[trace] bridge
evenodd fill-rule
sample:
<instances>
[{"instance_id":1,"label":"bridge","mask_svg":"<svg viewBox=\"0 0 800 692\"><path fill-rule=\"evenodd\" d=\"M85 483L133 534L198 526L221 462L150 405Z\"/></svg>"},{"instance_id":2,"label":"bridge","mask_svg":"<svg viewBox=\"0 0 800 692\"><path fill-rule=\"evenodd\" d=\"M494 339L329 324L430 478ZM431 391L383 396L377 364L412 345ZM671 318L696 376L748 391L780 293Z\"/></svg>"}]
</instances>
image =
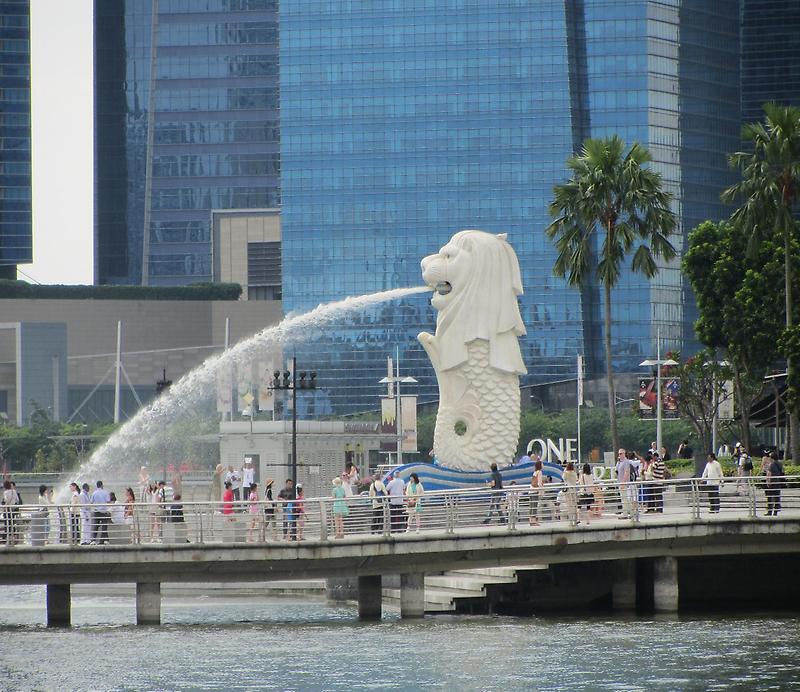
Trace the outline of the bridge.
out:
<instances>
[{"instance_id":1,"label":"bridge","mask_svg":"<svg viewBox=\"0 0 800 692\"><path fill-rule=\"evenodd\" d=\"M424 611L424 575L448 570L523 564L547 565L613 563L612 596L615 608L631 608L636 592L635 560L651 559L652 601L656 611L676 611L680 596L678 564L682 558L707 556L785 555L800 554L800 487L783 489L781 512L776 516L763 516L766 497L752 479L744 481L736 494L731 482L721 495L720 512L709 512L707 492L696 479L653 484L641 483L620 488L609 482L601 486L586 513L574 511L573 499L563 495L558 507L542 502L552 515L531 527L528 489L515 487L501 491L436 492L425 496L420 532L393 531L391 506L380 499L374 509L369 498L351 497L344 538L331 537L333 502L330 498L306 499L302 521L291 506L277 506L277 525L265 520L264 504L241 503L240 509L205 503L181 504L183 521L170 521L173 506L162 507L155 517L152 506L135 505L129 522L110 526L109 545L81 545L70 535L64 543L43 544L41 518L34 510L26 519L23 507L17 522L0 551L0 584L47 584L48 625L64 625L70 622L71 584L136 582L137 624L160 624L162 582L260 581L320 578L357 578L359 617L369 619L381 617L383 576L400 575L401 617L420 617ZM633 497L631 518L616 515L620 495ZM59 509L65 517L68 508L51 508L46 540L53 540ZM494 499L500 507L489 525L485 521ZM651 503L663 492L663 512ZM11 546L15 536L23 542Z\"/></svg>"}]
</instances>

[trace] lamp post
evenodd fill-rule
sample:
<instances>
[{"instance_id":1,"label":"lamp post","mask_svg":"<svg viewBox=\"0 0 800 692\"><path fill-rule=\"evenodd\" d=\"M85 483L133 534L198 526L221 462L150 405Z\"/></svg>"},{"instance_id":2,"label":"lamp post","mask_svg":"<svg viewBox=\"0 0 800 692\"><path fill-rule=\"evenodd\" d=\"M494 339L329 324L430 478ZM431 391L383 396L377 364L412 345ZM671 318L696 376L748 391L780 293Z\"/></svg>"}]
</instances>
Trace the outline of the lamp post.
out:
<instances>
[{"instance_id":1,"label":"lamp post","mask_svg":"<svg viewBox=\"0 0 800 692\"><path fill-rule=\"evenodd\" d=\"M399 352L399 348L396 360L396 375L382 378L379 383L388 385L390 395L391 393L391 385L394 384L395 408L397 441L396 448L397 462L397 466L402 465L402 443L404 435L402 429L402 414L400 390L400 384L415 384L419 381L410 376L400 377Z\"/></svg>"},{"instance_id":2,"label":"lamp post","mask_svg":"<svg viewBox=\"0 0 800 692\"><path fill-rule=\"evenodd\" d=\"M287 370L282 373L282 379L280 371L273 371L273 383L269 388L273 390L291 391L292 395L292 441L291 464L291 477L295 487L297 480L297 401L296 393L298 388L304 390L316 390L316 372L300 372L300 381L298 385L298 375L295 356L293 356L291 373Z\"/></svg>"},{"instance_id":3,"label":"lamp post","mask_svg":"<svg viewBox=\"0 0 800 692\"><path fill-rule=\"evenodd\" d=\"M677 366L678 364L675 360L671 359L661 360L660 338L660 334L657 334L657 359L648 359L639 364L643 367L656 367L656 382L657 412L656 419L657 423L656 438L656 443L659 454L662 447L662 406L661 383L661 370L662 366Z\"/></svg>"}]
</instances>

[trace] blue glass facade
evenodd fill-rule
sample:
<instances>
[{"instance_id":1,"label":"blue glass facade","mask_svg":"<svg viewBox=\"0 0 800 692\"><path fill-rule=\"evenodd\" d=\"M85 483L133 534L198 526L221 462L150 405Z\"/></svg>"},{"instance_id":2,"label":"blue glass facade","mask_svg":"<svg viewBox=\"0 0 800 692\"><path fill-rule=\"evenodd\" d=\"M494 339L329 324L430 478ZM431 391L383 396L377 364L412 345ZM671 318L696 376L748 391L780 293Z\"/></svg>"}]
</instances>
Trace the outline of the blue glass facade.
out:
<instances>
[{"instance_id":1,"label":"blue glass facade","mask_svg":"<svg viewBox=\"0 0 800 692\"><path fill-rule=\"evenodd\" d=\"M741 65L742 115L743 122L752 122L764 119L763 104L771 100L786 105L800 106L800 3L795 0L742 0L742 61Z\"/></svg>"},{"instance_id":2,"label":"blue glass facade","mask_svg":"<svg viewBox=\"0 0 800 692\"><path fill-rule=\"evenodd\" d=\"M552 276L554 249L544 235L553 185L566 177L564 162L585 137L615 134L648 145L671 193L684 235L699 218L723 216L717 194L729 182L724 160L732 125L737 121L738 2L618 0L365 0L359 1L287 0L281 4L282 227L284 247L284 299L287 311L304 309L343 296L420 283L419 259L443 245L454 231L470 228L507 233L520 258L525 292L520 305L529 332L522 347L531 382L552 382L575 377L575 354L586 353L591 372L603 368L600 291L597 286L578 291ZM304 347L303 355L318 367L323 386L326 372L338 373L339 383L330 382L333 407L341 412L373 405L385 358L399 345L403 362L419 379L422 398L435 397L435 383L414 338L420 329L431 329L435 319L425 297L373 311L349 327ZM680 347L691 330L691 310L684 311L684 289L676 259L651 282L626 274L614 292L614 367L629 372L654 351L657 329L671 347Z\"/></svg>"},{"instance_id":3,"label":"blue glass facade","mask_svg":"<svg viewBox=\"0 0 800 692\"><path fill-rule=\"evenodd\" d=\"M0 4L0 278L16 279L16 265L33 261L32 237L30 67L30 13L29 0L2 0Z\"/></svg>"},{"instance_id":4,"label":"blue glass facade","mask_svg":"<svg viewBox=\"0 0 800 692\"><path fill-rule=\"evenodd\" d=\"M174 285L211 280L211 209L273 208L279 205L278 0L131 0L95 4L96 102L96 282Z\"/></svg>"}]
</instances>

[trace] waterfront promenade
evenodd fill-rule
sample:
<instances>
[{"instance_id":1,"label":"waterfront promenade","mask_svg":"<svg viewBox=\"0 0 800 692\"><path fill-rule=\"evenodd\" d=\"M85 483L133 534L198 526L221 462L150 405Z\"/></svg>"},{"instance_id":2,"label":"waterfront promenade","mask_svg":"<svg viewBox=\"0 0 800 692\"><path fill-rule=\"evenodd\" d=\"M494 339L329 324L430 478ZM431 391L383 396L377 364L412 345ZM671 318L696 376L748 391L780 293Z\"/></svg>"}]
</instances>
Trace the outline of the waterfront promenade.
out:
<instances>
[{"instance_id":1,"label":"waterfront promenade","mask_svg":"<svg viewBox=\"0 0 800 692\"><path fill-rule=\"evenodd\" d=\"M111 544L82 546L71 542L42 545L40 518L21 510L17 529L21 543L0 548L0 584L47 584L48 623L69 624L70 585L80 583L137 583L137 623L160 623L160 585L165 582L236 582L320 578L358 578L359 613L364 619L381 616L381 576L400 575L401 613L404 617L420 617L424 610L424 575L452 569L502 566L522 563L548 565L613 561L620 566L618 583L630 583L632 561L642 558L654 559L653 582L655 609L664 611L677 610L679 598L677 560L686 557L800 553L800 488L789 487L782 492L782 510L778 516L763 516L763 492L751 481L742 494L722 491L720 513L710 513L704 488L695 479L664 482L663 512L648 511L646 483L621 489L607 482L591 516L572 515L563 496L560 505L546 508L555 515L536 526L530 526L527 488L500 491L502 514L485 523L492 498L489 491L431 493L425 497L421 532L392 531L390 506L361 496L350 498L345 537L334 539L330 530L333 507L331 498L306 499L302 519L288 507L275 507L274 524L265 520L264 504L241 503L241 511L211 503L188 503L181 505L182 521L171 521L170 505L154 518L152 506L136 505L131 523L110 526ZM620 518L616 510L620 491L635 497L633 518ZM616 603L630 606L630 588L617 590ZM52 523L46 535L53 537Z\"/></svg>"}]
</instances>

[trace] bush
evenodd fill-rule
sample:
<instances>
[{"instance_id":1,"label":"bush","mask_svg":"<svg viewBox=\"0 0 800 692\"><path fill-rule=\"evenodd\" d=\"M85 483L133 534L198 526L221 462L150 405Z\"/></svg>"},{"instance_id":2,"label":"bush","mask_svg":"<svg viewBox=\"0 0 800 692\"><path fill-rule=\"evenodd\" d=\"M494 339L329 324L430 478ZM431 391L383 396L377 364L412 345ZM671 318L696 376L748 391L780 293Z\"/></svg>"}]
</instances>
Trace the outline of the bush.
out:
<instances>
[{"instance_id":1,"label":"bush","mask_svg":"<svg viewBox=\"0 0 800 692\"><path fill-rule=\"evenodd\" d=\"M154 300L233 301L238 300L242 292L242 288L239 284L227 283L200 283L176 287L163 287L120 285L36 285L20 281L0 280L0 299L81 299L104 300Z\"/></svg>"}]
</instances>

